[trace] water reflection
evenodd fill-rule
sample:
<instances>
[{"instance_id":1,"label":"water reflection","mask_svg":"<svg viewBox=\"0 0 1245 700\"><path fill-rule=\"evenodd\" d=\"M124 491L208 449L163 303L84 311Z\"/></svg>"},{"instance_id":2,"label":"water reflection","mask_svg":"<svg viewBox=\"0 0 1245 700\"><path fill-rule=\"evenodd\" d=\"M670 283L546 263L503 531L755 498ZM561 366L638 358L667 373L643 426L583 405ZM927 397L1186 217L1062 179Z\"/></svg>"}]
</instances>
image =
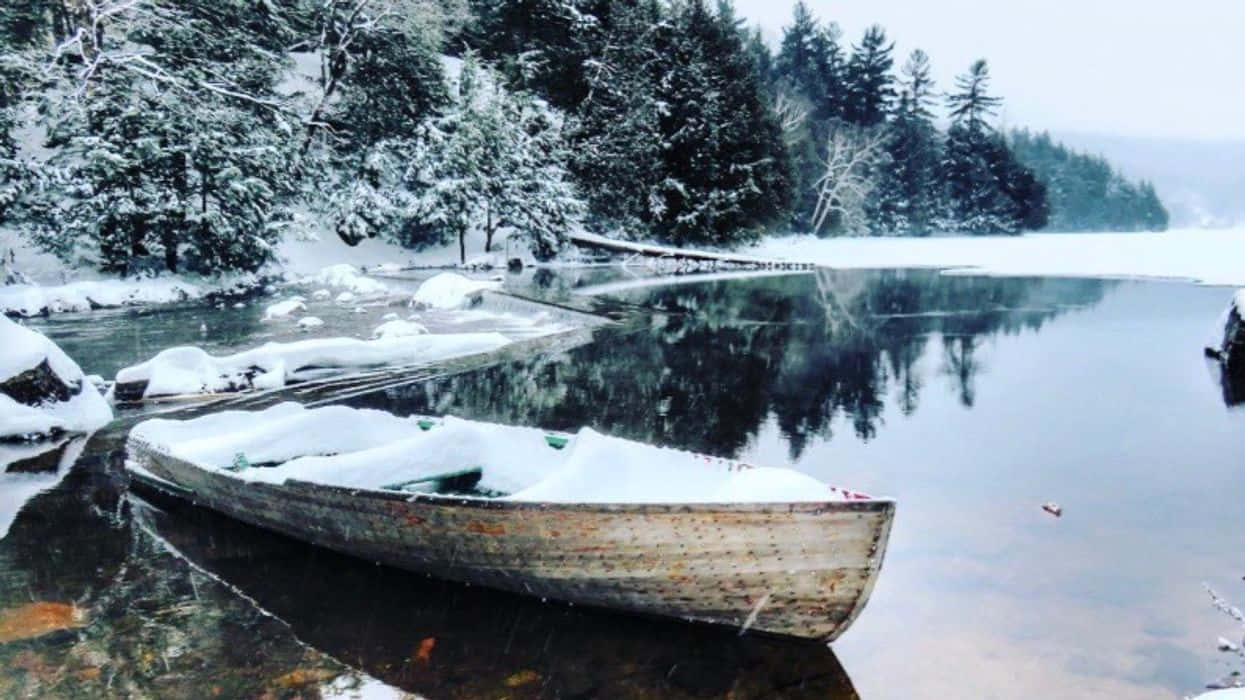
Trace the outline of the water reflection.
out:
<instances>
[{"instance_id":1,"label":"water reflection","mask_svg":"<svg viewBox=\"0 0 1245 700\"><path fill-rule=\"evenodd\" d=\"M443 582L384 567L374 566L247 526L206 511L145 495L167 507L178 506L171 514L134 500L134 518L194 564L219 577L288 624L298 638L390 684L433 698L478 698L504 695L513 698L857 698L841 666L826 646L760 638L709 628L587 610Z\"/></svg>"},{"instance_id":2,"label":"water reflection","mask_svg":"<svg viewBox=\"0 0 1245 700\"><path fill-rule=\"evenodd\" d=\"M941 343L944 375L966 408L974 404L976 378L985 369L976 352L982 341L992 335L1034 329L1067 310L1097 303L1110 283L1097 280L1044 280L948 277L925 271L870 272L821 270L812 274L646 288L620 292L623 299L652 313L647 327L600 330L593 344L564 353L538 356L463 375L398 388L356 399L353 403L401 412L454 413L507 422L573 429L585 424L621 436L717 454L737 454L754 438L765 419L774 415L795 460L813 439L829 439L835 419L845 417L859 438L876 436L887 400L893 400L906 416L916 412L927 381L915 367L930 342Z\"/></svg>"}]
</instances>

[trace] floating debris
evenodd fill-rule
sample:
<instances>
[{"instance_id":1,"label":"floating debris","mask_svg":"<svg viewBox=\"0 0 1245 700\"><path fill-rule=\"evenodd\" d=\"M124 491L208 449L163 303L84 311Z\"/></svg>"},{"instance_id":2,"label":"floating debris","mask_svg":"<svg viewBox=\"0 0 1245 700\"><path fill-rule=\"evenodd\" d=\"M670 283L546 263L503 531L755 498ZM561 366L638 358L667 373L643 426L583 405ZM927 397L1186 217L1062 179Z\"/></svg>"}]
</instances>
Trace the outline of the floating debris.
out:
<instances>
[{"instance_id":1,"label":"floating debris","mask_svg":"<svg viewBox=\"0 0 1245 700\"><path fill-rule=\"evenodd\" d=\"M1062 507L1053 502L1048 502L1041 506L1043 510L1056 517L1061 517L1062 513Z\"/></svg>"}]
</instances>

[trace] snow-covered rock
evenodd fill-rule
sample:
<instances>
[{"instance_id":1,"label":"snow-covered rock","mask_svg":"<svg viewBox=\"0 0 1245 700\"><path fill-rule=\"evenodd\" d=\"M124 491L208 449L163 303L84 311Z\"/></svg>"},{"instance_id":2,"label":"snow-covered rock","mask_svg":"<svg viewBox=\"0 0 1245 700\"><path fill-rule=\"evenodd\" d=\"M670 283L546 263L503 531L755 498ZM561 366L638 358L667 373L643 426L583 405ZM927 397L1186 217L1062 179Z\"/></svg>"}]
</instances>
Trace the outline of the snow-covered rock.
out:
<instances>
[{"instance_id":1,"label":"snow-covered rock","mask_svg":"<svg viewBox=\"0 0 1245 700\"><path fill-rule=\"evenodd\" d=\"M352 292L348 291L343 291L335 299L336 303L345 305L346 304L351 304L356 299L356 295Z\"/></svg>"},{"instance_id":2,"label":"snow-covered rock","mask_svg":"<svg viewBox=\"0 0 1245 700\"><path fill-rule=\"evenodd\" d=\"M332 297L332 293L326 289L320 289L312 292L312 299L318 301L324 301L329 299Z\"/></svg>"},{"instance_id":3,"label":"snow-covered rock","mask_svg":"<svg viewBox=\"0 0 1245 700\"><path fill-rule=\"evenodd\" d=\"M386 322L377 327L373 332L372 337L378 338L405 337L426 334L428 332L427 328L416 322L394 319Z\"/></svg>"},{"instance_id":4,"label":"snow-covered rock","mask_svg":"<svg viewBox=\"0 0 1245 700\"><path fill-rule=\"evenodd\" d=\"M343 263L326 267L320 270L314 278L316 282L338 289L347 291L359 296L377 296L385 294L389 291L387 285L363 274L353 265Z\"/></svg>"},{"instance_id":5,"label":"snow-covered rock","mask_svg":"<svg viewBox=\"0 0 1245 700\"><path fill-rule=\"evenodd\" d=\"M399 314L393 312L389 312L382 316L382 321L388 321L397 320L400 318Z\"/></svg>"},{"instance_id":6,"label":"snow-covered rock","mask_svg":"<svg viewBox=\"0 0 1245 700\"><path fill-rule=\"evenodd\" d=\"M1230 405L1235 405L1245 401L1245 288L1235 294L1231 303L1218 324L1213 330L1214 335L1206 352L1220 361L1225 401Z\"/></svg>"},{"instance_id":7,"label":"snow-covered rock","mask_svg":"<svg viewBox=\"0 0 1245 700\"><path fill-rule=\"evenodd\" d=\"M499 333L462 333L456 334L386 337L367 341L351 338L319 338L287 343L269 343L254 349L222 357L212 356L200 348L187 346L166 349L147 362L118 371L114 390L118 400L134 400L163 396L278 388L302 378L299 372L350 369L374 366L423 363L494 350L511 341Z\"/></svg>"},{"instance_id":8,"label":"snow-covered rock","mask_svg":"<svg viewBox=\"0 0 1245 700\"><path fill-rule=\"evenodd\" d=\"M292 298L267 306L262 320L272 320L289 316L297 312L302 312L307 310L305 299L299 295Z\"/></svg>"},{"instance_id":9,"label":"snow-covered rock","mask_svg":"<svg viewBox=\"0 0 1245 700\"><path fill-rule=\"evenodd\" d=\"M78 365L53 343L41 334L19 325L6 317L0 315L0 347L5 348L0 358L0 440L35 439L66 433L88 433L101 427L112 419L112 410L93 384L86 379Z\"/></svg>"},{"instance_id":10,"label":"snow-covered rock","mask_svg":"<svg viewBox=\"0 0 1245 700\"><path fill-rule=\"evenodd\" d=\"M297 326L304 331L309 331L324 326L324 321L318 317L310 316L302 318L297 322Z\"/></svg>"},{"instance_id":11,"label":"snow-covered rock","mask_svg":"<svg viewBox=\"0 0 1245 700\"><path fill-rule=\"evenodd\" d=\"M474 280L452 272L444 272L424 281L417 290L412 300L412 305L425 308L448 309L458 309L467 306L471 300L486 290L499 288L500 284L493 281Z\"/></svg>"}]
</instances>

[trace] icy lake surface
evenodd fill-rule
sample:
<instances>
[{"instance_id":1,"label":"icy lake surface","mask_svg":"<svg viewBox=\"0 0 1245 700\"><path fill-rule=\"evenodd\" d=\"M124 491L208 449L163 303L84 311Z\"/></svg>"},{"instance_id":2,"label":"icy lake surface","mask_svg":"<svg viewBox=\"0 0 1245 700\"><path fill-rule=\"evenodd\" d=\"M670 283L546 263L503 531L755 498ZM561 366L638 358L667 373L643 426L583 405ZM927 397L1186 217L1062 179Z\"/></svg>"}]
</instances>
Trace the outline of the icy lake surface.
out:
<instances>
[{"instance_id":1,"label":"icy lake surface","mask_svg":"<svg viewBox=\"0 0 1245 700\"><path fill-rule=\"evenodd\" d=\"M594 342L354 396L347 403L405 414L431 412L565 430L587 425L608 434L805 471L819 479L898 499L898 513L879 583L865 612L832 649L572 608L438 582L319 551L197 510L124 498L119 466L120 433L98 435L58 486L26 502L0 546L0 695L105 695L104 684L150 695L192 695L216 684L223 696L279 695L314 686L327 696L390 685L430 698L649 697L985 698L1181 698L1245 665L1215 649L1217 636L1240 639L1239 625L1213 608L1202 583L1245 605L1239 501L1245 493L1245 414L1200 352L1234 291L1186 283L949 276L930 271L840 271L642 287L603 273L567 272L519 282L527 290L572 301L574 288L611 283L607 304L624 322L595 331ZM147 314L112 312L54 317L38 324L89 372L106 375L171 345L194 341L223 351L299 332L258 322L258 311L191 308ZM77 617L61 631L30 641L19 637L33 602L74 602ZM327 324L373 326L344 313L322 316ZM1048 501L1063 507L1059 519L1041 510Z\"/></svg>"}]
</instances>

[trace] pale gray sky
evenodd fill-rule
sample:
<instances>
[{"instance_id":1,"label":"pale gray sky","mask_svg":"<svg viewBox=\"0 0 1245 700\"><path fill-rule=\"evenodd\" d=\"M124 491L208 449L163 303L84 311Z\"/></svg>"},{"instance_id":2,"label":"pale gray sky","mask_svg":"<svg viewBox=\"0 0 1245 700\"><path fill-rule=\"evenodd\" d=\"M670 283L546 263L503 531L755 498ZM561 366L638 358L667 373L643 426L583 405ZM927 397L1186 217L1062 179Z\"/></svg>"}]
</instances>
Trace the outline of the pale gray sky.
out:
<instances>
[{"instance_id":1,"label":"pale gray sky","mask_svg":"<svg viewBox=\"0 0 1245 700\"><path fill-rule=\"evenodd\" d=\"M1245 0L805 0L821 19L840 23L846 44L855 43L869 24L881 23L896 43L896 66L913 48L923 48L931 57L940 90L951 89L954 77L980 56L990 60L994 92L1006 99L1004 116L1007 124L1061 132L1075 131L1158 138L1245 141ZM789 23L794 0L734 0L740 15L762 26L776 45L782 27Z\"/></svg>"}]
</instances>

